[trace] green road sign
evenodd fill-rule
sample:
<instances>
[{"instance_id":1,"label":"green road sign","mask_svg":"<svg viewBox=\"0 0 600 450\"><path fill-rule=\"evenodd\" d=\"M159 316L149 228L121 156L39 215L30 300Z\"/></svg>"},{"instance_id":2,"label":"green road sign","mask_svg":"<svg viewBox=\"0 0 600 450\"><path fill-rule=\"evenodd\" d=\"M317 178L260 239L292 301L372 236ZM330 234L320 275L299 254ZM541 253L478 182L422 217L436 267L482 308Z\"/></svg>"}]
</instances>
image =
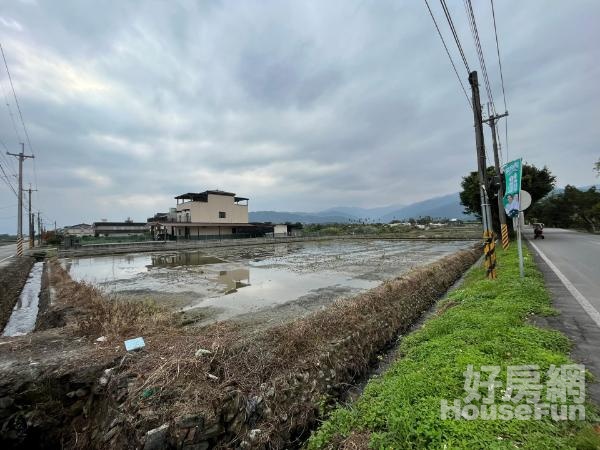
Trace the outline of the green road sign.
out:
<instances>
[{"instance_id":1,"label":"green road sign","mask_svg":"<svg viewBox=\"0 0 600 450\"><path fill-rule=\"evenodd\" d=\"M505 179L505 194L503 198L503 202L505 211L508 216L513 218L518 216L520 208L520 200L519 196L521 189L522 163L522 159L517 159L506 164L503 168Z\"/></svg>"}]
</instances>

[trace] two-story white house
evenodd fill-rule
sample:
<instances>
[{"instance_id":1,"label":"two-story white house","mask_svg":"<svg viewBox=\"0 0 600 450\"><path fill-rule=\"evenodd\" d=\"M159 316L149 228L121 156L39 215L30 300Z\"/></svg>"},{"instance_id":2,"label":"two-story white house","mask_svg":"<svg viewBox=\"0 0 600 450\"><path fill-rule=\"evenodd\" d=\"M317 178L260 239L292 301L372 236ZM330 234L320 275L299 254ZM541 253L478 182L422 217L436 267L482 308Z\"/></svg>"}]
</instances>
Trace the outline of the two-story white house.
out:
<instances>
[{"instance_id":1,"label":"two-story white house","mask_svg":"<svg viewBox=\"0 0 600 450\"><path fill-rule=\"evenodd\" d=\"M189 239L198 239L236 234L246 235L251 233L255 226L248 223L248 198L236 196L234 193L217 190L208 190L200 193L187 193L176 196L176 216L166 220L161 220L153 226L174 238Z\"/></svg>"}]
</instances>

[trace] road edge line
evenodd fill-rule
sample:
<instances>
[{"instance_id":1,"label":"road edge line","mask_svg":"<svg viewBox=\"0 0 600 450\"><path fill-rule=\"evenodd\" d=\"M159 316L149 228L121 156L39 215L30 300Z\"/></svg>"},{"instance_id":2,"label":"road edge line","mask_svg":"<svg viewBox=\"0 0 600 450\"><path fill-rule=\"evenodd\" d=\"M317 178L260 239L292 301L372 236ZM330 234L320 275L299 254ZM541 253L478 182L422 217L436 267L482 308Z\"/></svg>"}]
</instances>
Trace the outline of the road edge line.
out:
<instances>
[{"instance_id":1,"label":"road edge line","mask_svg":"<svg viewBox=\"0 0 600 450\"><path fill-rule=\"evenodd\" d=\"M11 255L1 260L0 259L0 263L1 263L15 256L15 254Z\"/></svg>"},{"instance_id":2,"label":"road edge line","mask_svg":"<svg viewBox=\"0 0 600 450\"><path fill-rule=\"evenodd\" d=\"M600 329L600 314L586 298L578 290L568 279L550 260L534 243L528 240L528 244L532 246L544 261L557 276L570 293L580 305L588 315L596 324Z\"/></svg>"}]
</instances>

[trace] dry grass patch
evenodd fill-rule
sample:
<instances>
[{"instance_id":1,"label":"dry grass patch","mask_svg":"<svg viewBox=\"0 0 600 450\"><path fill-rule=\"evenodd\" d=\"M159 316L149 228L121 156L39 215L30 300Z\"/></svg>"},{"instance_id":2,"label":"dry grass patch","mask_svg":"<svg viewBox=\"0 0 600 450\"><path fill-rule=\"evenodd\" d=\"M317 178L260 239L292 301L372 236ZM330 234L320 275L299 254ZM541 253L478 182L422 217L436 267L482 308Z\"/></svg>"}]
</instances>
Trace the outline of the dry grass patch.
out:
<instances>
[{"instance_id":1,"label":"dry grass patch","mask_svg":"<svg viewBox=\"0 0 600 450\"><path fill-rule=\"evenodd\" d=\"M114 339L124 339L143 333L150 332L154 334L171 329L174 322L172 313L151 301L129 301L114 295L108 295L93 285L83 282L75 282L69 274L56 259L50 261L50 284L55 290L55 304L50 307L62 317L64 324L72 328L76 334L92 337L104 336Z\"/></svg>"}]
</instances>

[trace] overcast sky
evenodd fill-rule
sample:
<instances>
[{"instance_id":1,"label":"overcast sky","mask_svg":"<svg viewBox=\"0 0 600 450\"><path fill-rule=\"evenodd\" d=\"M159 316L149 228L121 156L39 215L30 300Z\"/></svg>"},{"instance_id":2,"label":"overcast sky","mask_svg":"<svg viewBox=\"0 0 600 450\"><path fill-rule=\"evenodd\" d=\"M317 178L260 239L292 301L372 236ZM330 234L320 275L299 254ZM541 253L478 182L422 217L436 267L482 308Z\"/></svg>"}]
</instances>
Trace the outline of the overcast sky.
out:
<instances>
[{"instance_id":1,"label":"overcast sky","mask_svg":"<svg viewBox=\"0 0 600 450\"><path fill-rule=\"evenodd\" d=\"M377 206L408 203L458 191L461 177L476 167L472 114L422 0L258 1L112 1L0 0L0 36L37 160L25 162L26 182L39 186L33 207L60 225L101 220L144 219L173 205L175 194L219 188L250 197L250 210L316 211L334 206ZM600 156L600 52L600 1L513 1L497 0L495 4L509 113L509 159L520 157L539 166L548 165L561 184L595 184L592 165ZM473 1L497 110L504 111L489 1ZM448 1L472 70L479 70L462 0ZM0 184L0 232L15 232L16 198L4 183ZM19 141L6 106L0 110L0 140L12 151L19 151ZM461 65L437 1L430 0L466 86L467 72ZM18 126L19 121L5 70L1 70L0 82ZM2 158L1 164L13 172L17 162ZM491 158L491 138L486 128L486 147ZM503 160L508 156L502 131Z\"/></svg>"}]
</instances>

